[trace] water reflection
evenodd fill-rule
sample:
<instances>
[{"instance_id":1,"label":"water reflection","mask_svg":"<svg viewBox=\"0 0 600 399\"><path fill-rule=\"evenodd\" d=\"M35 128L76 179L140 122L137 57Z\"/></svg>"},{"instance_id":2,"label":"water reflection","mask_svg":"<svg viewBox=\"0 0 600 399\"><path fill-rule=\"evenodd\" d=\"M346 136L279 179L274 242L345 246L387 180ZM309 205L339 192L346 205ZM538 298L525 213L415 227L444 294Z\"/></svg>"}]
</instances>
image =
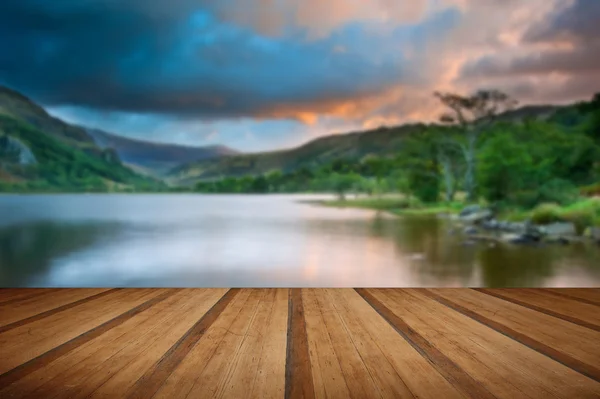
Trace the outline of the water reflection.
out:
<instances>
[{"instance_id":1,"label":"water reflection","mask_svg":"<svg viewBox=\"0 0 600 399\"><path fill-rule=\"evenodd\" d=\"M354 210L338 210L297 203L295 196L195 196L191 195L125 196L92 195L88 196L0 196L0 286L198 286L202 287L245 286L267 287L276 286L336 287L359 286L596 286L600 284L600 250L591 246L578 246L535 248L510 246L464 245L459 237L448 233L446 222L435 218L409 217L398 219L382 213Z\"/></svg>"}]
</instances>

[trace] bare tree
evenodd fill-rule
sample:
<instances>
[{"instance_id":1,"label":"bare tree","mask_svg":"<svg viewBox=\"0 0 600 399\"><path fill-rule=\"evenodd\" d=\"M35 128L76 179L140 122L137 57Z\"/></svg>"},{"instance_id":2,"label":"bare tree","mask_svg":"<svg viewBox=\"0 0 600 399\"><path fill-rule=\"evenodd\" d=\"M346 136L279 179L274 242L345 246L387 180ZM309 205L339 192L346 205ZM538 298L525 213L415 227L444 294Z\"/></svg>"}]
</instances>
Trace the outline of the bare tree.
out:
<instances>
[{"instance_id":1,"label":"bare tree","mask_svg":"<svg viewBox=\"0 0 600 399\"><path fill-rule=\"evenodd\" d=\"M469 96L463 96L456 94L435 92L434 95L450 110L439 118L442 123L460 126L464 132L466 141L458 144L465 160L465 172L464 183L468 201L475 201L477 184L476 178L477 156L477 144L479 137L495 120L497 115L513 108L517 105L517 101L513 100L506 94L497 90L480 90ZM444 170L444 174L447 180L452 177ZM442 163L444 169L448 169L450 165Z\"/></svg>"}]
</instances>

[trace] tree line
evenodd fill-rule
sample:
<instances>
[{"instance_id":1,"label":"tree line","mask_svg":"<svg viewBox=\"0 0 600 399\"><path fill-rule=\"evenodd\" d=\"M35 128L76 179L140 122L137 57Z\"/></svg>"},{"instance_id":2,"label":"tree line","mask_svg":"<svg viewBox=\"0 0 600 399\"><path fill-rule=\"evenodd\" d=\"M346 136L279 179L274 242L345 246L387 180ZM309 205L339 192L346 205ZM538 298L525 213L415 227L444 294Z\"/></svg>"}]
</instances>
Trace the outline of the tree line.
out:
<instances>
[{"instance_id":1,"label":"tree line","mask_svg":"<svg viewBox=\"0 0 600 399\"><path fill-rule=\"evenodd\" d=\"M441 124L430 125L407 137L399 153L392 157L369 156L361 160L341 159L313 168L303 168L290 172L274 171L264 175L233 177L197 183L195 190L201 192L230 193L337 192L342 197L350 191L372 194L387 192L399 192L413 196L423 202L453 201L458 191L465 192L467 201L474 202L481 198L493 203L515 205L528 208L544 202L569 203L582 192L594 193L600 179L600 94L596 94L592 100L561 108L548 118L526 118L515 121L498 118L505 112L514 108L517 102L499 90L488 90L465 96L450 93L434 93L448 111L440 117Z\"/></svg>"}]
</instances>

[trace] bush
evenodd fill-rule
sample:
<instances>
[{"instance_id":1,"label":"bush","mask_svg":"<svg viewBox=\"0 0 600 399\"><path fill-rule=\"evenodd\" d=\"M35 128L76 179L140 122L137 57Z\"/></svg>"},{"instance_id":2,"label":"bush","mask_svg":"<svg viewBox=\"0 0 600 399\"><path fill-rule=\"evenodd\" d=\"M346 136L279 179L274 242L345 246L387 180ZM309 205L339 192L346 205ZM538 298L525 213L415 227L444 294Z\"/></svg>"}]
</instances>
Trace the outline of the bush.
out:
<instances>
[{"instance_id":1,"label":"bush","mask_svg":"<svg viewBox=\"0 0 600 399\"><path fill-rule=\"evenodd\" d=\"M559 205L552 203L546 203L538 206L532 211L531 216L531 221L536 224L540 224L542 225L557 222L562 220L561 215L561 209Z\"/></svg>"},{"instance_id":2,"label":"bush","mask_svg":"<svg viewBox=\"0 0 600 399\"><path fill-rule=\"evenodd\" d=\"M600 196L600 183L596 183L585 187L580 188L580 194L584 196L590 196L588 197L596 196Z\"/></svg>"},{"instance_id":3,"label":"bush","mask_svg":"<svg viewBox=\"0 0 600 399\"><path fill-rule=\"evenodd\" d=\"M582 234L587 227L594 225L596 218L595 212L590 208L586 209L579 209L569 210L565 211L562 215L562 219L570 222L574 224L576 228L578 234Z\"/></svg>"},{"instance_id":4,"label":"bush","mask_svg":"<svg viewBox=\"0 0 600 399\"><path fill-rule=\"evenodd\" d=\"M568 205L576 201L579 195L577 188L571 183L565 180L559 179L553 179L542 185L539 190L539 197L538 199L539 203L544 203L548 202L557 203L561 205Z\"/></svg>"}]
</instances>

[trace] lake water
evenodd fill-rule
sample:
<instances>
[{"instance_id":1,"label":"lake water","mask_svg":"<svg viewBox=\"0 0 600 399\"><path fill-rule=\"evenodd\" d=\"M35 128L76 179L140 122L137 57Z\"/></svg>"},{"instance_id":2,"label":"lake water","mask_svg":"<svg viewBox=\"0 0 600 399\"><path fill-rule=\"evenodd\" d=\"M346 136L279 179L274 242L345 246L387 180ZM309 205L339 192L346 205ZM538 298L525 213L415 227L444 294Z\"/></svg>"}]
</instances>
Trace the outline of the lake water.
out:
<instances>
[{"instance_id":1,"label":"lake water","mask_svg":"<svg viewBox=\"0 0 600 399\"><path fill-rule=\"evenodd\" d=\"M600 286L600 248L590 245L555 246L542 248L505 245L490 247L486 244L464 246L460 237L450 234L445 221L434 218L396 217L371 211L326 208L299 202L315 196L139 195L0 195L0 287L101 287L108 286L131 287L188 286L205 287L350 287L567 286Z\"/></svg>"}]
</instances>

